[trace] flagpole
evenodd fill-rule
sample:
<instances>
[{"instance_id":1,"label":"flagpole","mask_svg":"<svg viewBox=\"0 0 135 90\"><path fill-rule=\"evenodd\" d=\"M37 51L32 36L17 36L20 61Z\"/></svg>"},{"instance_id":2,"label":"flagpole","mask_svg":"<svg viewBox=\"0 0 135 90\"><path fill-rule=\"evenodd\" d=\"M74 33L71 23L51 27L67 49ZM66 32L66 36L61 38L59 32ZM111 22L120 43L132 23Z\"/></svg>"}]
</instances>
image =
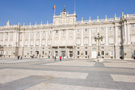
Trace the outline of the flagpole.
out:
<instances>
[{"instance_id":1,"label":"flagpole","mask_svg":"<svg viewBox=\"0 0 135 90\"><path fill-rule=\"evenodd\" d=\"M54 12L54 17L55 15L55 11L56 7L55 5Z\"/></svg>"},{"instance_id":2,"label":"flagpole","mask_svg":"<svg viewBox=\"0 0 135 90\"><path fill-rule=\"evenodd\" d=\"M56 13L56 7L55 5L54 14Z\"/></svg>"},{"instance_id":3,"label":"flagpole","mask_svg":"<svg viewBox=\"0 0 135 90\"><path fill-rule=\"evenodd\" d=\"M55 8L54 10L54 17L55 15Z\"/></svg>"}]
</instances>

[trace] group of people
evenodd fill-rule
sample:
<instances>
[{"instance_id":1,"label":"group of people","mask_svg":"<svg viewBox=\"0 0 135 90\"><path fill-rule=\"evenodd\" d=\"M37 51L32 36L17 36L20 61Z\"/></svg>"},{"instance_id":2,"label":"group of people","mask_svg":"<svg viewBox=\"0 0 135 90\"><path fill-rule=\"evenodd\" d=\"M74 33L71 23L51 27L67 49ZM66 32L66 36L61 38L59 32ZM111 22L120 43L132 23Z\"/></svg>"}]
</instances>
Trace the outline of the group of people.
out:
<instances>
[{"instance_id":1,"label":"group of people","mask_svg":"<svg viewBox=\"0 0 135 90\"><path fill-rule=\"evenodd\" d=\"M62 58L62 57L60 56L59 58L61 62ZM56 60L56 55L55 57L55 62Z\"/></svg>"},{"instance_id":2,"label":"group of people","mask_svg":"<svg viewBox=\"0 0 135 90\"><path fill-rule=\"evenodd\" d=\"M18 60L21 59L22 61L22 56L18 56Z\"/></svg>"}]
</instances>

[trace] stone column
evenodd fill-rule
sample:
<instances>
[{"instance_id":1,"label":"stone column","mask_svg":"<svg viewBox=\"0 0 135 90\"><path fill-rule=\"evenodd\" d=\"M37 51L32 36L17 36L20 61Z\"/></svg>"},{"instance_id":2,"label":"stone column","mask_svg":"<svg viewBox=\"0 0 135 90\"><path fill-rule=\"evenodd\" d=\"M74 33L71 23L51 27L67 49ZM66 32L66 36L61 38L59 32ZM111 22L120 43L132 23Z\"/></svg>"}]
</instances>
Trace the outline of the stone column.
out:
<instances>
[{"instance_id":1,"label":"stone column","mask_svg":"<svg viewBox=\"0 0 135 90\"><path fill-rule=\"evenodd\" d=\"M74 45L76 45L76 30L74 28L74 36L73 34L74 38Z\"/></svg>"},{"instance_id":2,"label":"stone column","mask_svg":"<svg viewBox=\"0 0 135 90\"><path fill-rule=\"evenodd\" d=\"M32 32L34 33L34 48L36 44L36 32Z\"/></svg>"},{"instance_id":3,"label":"stone column","mask_svg":"<svg viewBox=\"0 0 135 90\"><path fill-rule=\"evenodd\" d=\"M75 60L76 56L76 48L77 47L73 46L73 57Z\"/></svg>"},{"instance_id":4,"label":"stone column","mask_svg":"<svg viewBox=\"0 0 135 90\"><path fill-rule=\"evenodd\" d=\"M124 31L125 37L124 35L125 39L124 44L128 43L127 42L127 27L125 21L124 23Z\"/></svg>"},{"instance_id":5,"label":"stone column","mask_svg":"<svg viewBox=\"0 0 135 90\"><path fill-rule=\"evenodd\" d=\"M22 32L22 45L24 48L24 36L25 32Z\"/></svg>"},{"instance_id":6,"label":"stone column","mask_svg":"<svg viewBox=\"0 0 135 90\"><path fill-rule=\"evenodd\" d=\"M40 31L40 45L39 45L41 48L42 40L42 33L44 32Z\"/></svg>"},{"instance_id":7,"label":"stone column","mask_svg":"<svg viewBox=\"0 0 135 90\"><path fill-rule=\"evenodd\" d=\"M91 39L92 41L91 37L92 39L91 34L91 30L93 29L89 28L89 44L91 47Z\"/></svg>"},{"instance_id":8,"label":"stone column","mask_svg":"<svg viewBox=\"0 0 135 90\"><path fill-rule=\"evenodd\" d=\"M7 33L3 32L3 47L5 44L5 34ZM14 36L15 36L15 35L14 34Z\"/></svg>"},{"instance_id":9,"label":"stone column","mask_svg":"<svg viewBox=\"0 0 135 90\"><path fill-rule=\"evenodd\" d=\"M17 47L19 42L18 40L19 36L19 32L16 32L16 39Z\"/></svg>"},{"instance_id":10,"label":"stone column","mask_svg":"<svg viewBox=\"0 0 135 90\"><path fill-rule=\"evenodd\" d=\"M66 45L65 49L66 47L66 57L70 58L69 57L69 56L68 52L69 54L68 49Z\"/></svg>"},{"instance_id":11,"label":"stone column","mask_svg":"<svg viewBox=\"0 0 135 90\"><path fill-rule=\"evenodd\" d=\"M68 30L66 30L66 42L67 40L66 45L69 45L69 41L68 36L69 38L68 34Z\"/></svg>"},{"instance_id":12,"label":"stone column","mask_svg":"<svg viewBox=\"0 0 135 90\"><path fill-rule=\"evenodd\" d=\"M84 46L83 39L83 27L81 31L82 32L81 35L81 43L82 41L81 46Z\"/></svg>"},{"instance_id":13,"label":"stone column","mask_svg":"<svg viewBox=\"0 0 135 90\"><path fill-rule=\"evenodd\" d=\"M48 32L46 32L46 48L48 45L47 46L48 43Z\"/></svg>"},{"instance_id":14,"label":"stone column","mask_svg":"<svg viewBox=\"0 0 135 90\"><path fill-rule=\"evenodd\" d=\"M30 47L30 40L31 42L30 38L30 34L31 32L29 30L28 34L29 32L29 38L28 47Z\"/></svg>"},{"instance_id":15,"label":"stone column","mask_svg":"<svg viewBox=\"0 0 135 90\"><path fill-rule=\"evenodd\" d=\"M127 31L128 35L127 38L128 44L131 44L130 33L130 28L128 22L127 25Z\"/></svg>"},{"instance_id":16,"label":"stone column","mask_svg":"<svg viewBox=\"0 0 135 90\"><path fill-rule=\"evenodd\" d=\"M120 59L120 47L119 46L115 46L115 50L116 54L115 52L116 58L116 59Z\"/></svg>"},{"instance_id":17,"label":"stone column","mask_svg":"<svg viewBox=\"0 0 135 90\"><path fill-rule=\"evenodd\" d=\"M61 53L59 46L58 47L58 60L60 56L60 51Z\"/></svg>"},{"instance_id":18,"label":"stone column","mask_svg":"<svg viewBox=\"0 0 135 90\"><path fill-rule=\"evenodd\" d=\"M108 30L106 26L106 45L108 45Z\"/></svg>"},{"instance_id":19,"label":"stone column","mask_svg":"<svg viewBox=\"0 0 135 90\"><path fill-rule=\"evenodd\" d=\"M16 35L14 30L13 35L13 45L15 48L16 44Z\"/></svg>"},{"instance_id":20,"label":"stone column","mask_svg":"<svg viewBox=\"0 0 135 90\"><path fill-rule=\"evenodd\" d=\"M7 47L8 45L9 47L10 39L10 32L6 32L8 33L8 37L7 35L8 39Z\"/></svg>"},{"instance_id":21,"label":"stone column","mask_svg":"<svg viewBox=\"0 0 135 90\"><path fill-rule=\"evenodd\" d=\"M118 30L115 24L115 35L114 33L115 37L115 45L118 45L118 39L117 36L118 38L117 32L118 34Z\"/></svg>"},{"instance_id":22,"label":"stone column","mask_svg":"<svg viewBox=\"0 0 135 90\"><path fill-rule=\"evenodd\" d=\"M52 34L52 45L56 45L55 44L54 38L56 30L55 32L53 29Z\"/></svg>"}]
</instances>

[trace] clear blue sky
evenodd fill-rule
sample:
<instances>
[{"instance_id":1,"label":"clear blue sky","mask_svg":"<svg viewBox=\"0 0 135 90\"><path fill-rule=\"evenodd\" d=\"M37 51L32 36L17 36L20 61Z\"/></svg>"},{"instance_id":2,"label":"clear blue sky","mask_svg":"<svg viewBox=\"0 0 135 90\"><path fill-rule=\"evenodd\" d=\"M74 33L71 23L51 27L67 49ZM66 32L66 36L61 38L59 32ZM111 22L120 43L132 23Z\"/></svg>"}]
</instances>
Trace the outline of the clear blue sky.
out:
<instances>
[{"instance_id":1,"label":"clear blue sky","mask_svg":"<svg viewBox=\"0 0 135 90\"><path fill-rule=\"evenodd\" d=\"M76 2L76 8L77 18L78 22L83 16L84 20L88 20L90 15L92 19L96 19L97 16L102 19L106 16L107 14L108 18L113 18L115 13L116 13L118 17L121 17L121 13L124 12L124 14L135 14L135 0L0 0L0 26L6 25L6 23L9 19L12 25L20 23L23 24L24 21L27 26L30 22L35 25L35 21L39 24L42 20L44 24L45 23L46 23L48 19L49 23L52 23L53 15L53 6L56 5L56 15L58 15L63 11L64 5L66 6L66 10L71 14L74 13L74 2Z\"/></svg>"}]
</instances>

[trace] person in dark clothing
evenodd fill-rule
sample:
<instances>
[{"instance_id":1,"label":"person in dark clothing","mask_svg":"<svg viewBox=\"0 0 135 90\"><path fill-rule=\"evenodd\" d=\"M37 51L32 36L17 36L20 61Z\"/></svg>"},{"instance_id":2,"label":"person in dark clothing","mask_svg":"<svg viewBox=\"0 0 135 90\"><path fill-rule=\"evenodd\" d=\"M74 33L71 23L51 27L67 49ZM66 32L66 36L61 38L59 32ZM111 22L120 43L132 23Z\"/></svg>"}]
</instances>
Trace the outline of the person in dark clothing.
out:
<instances>
[{"instance_id":1,"label":"person in dark clothing","mask_svg":"<svg viewBox=\"0 0 135 90\"><path fill-rule=\"evenodd\" d=\"M56 60L56 55L55 57L55 62Z\"/></svg>"},{"instance_id":2,"label":"person in dark clothing","mask_svg":"<svg viewBox=\"0 0 135 90\"><path fill-rule=\"evenodd\" d=\"M22 57L21 55L21 59L22 61Z\"/></svg>"},{"instance_id":3,"label":"person in dark clothing","mask_svg":"<svg viewBox=\"0 0 135 90\"><path fill-rule=\"evenodd\" d=\"M18 61L19 59L20 55L19 57L18 55Z\"/></svg>"}]
</instances>

